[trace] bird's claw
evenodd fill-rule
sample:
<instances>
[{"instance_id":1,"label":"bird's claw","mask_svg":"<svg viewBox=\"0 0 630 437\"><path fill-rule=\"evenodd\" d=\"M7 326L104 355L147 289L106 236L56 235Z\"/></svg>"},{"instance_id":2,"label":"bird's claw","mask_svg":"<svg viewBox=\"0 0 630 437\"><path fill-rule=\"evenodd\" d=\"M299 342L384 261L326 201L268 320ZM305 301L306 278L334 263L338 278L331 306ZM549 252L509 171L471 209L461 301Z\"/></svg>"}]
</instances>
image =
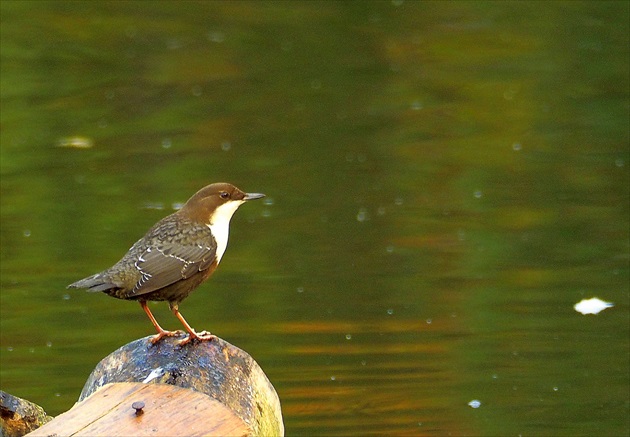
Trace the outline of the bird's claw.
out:
<instances>
[{"instance_id":1,"label":"bird's claw","mask_svg":"<svg viewBox=\"0 0 630 437\"><path fill-rule=\"evenodd\" d=\"M194 331L190 333L186 338L182 340L177 343L180 347L185 345L193 341L201 341L199 342L207 341L211 341L217 338L217 337L209 332L204 330L198 333Z\"/></svg>"},{"instance_id":2,"label":"bird's claw","mask_svg":"<svg viewBox=\"0 0 630 437\"><path fill-rule=\"evenodd\" d=\"M163 330L159 332L149 340L151 344L155 344L159 342L162 338L167 337L177 337L181 335L185 334L183 330L169 331Z\"/></svg>"}]
</instances>

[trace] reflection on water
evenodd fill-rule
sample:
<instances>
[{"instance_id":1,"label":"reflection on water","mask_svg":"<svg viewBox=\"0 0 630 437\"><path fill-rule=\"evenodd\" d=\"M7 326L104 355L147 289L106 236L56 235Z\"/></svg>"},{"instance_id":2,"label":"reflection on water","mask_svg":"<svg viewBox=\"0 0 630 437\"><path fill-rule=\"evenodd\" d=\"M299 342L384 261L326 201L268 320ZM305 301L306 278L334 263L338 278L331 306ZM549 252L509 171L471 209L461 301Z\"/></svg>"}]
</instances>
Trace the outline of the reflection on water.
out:
<instances>
[{"instance_id":1,"label":"reflection on water","mask_svg":"<svg viewBox=\"0 0 630 437\"><path fill-rule=\"evenodd\" d=\"M172 3L104 2L2 3L1 254L1 389L41 404L52 415L71 408L94 365L113 350L154 330L137 304L65 289L65 285L112 264L153 224L204 185L221 179L268 195L267 201L239 212L232 221L230 246L215 276L180 305L191 325L213 332L250 353L261 365L280 394L288 435L621 435L629 433L629 339L628 4L623 2L515 3L390 2L345 3ZM580 315L572 306L594 296L616 305L596 315ZM178 326L165 304L150 307L166 329Z\"/></svg>"}]
</instances>

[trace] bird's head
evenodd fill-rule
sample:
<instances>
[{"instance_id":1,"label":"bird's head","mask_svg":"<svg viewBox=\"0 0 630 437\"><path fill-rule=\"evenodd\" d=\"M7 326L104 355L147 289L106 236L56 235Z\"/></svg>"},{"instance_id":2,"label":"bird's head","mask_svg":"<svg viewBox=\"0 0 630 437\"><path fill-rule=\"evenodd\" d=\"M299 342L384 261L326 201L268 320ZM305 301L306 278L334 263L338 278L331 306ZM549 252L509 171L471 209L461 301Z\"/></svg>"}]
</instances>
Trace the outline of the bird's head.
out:
<instances>
[{"instance_id":1,"label":"bird's head","mask_svg":"<svg viewBox=\"0 0 630 437\"><path fill-rule=\"evenodd\" d=\"M188 216L193 220L210 225L224 223L229 223L232 216L241 204L247 201L261 198L266 195L259 193L246 193L229 183L214 183L201 189L190 198L179 212Z\"/></svg>"}]
</instances>

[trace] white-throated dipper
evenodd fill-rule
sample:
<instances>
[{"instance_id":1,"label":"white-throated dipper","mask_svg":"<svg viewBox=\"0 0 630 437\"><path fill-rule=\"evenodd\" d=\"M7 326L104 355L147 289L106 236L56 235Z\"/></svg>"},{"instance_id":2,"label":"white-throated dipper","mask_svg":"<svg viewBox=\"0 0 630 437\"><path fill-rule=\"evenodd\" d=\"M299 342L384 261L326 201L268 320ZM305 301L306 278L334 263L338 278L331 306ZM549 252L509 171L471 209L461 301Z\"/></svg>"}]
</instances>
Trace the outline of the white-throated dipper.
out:
<instances>
[{"instance_id":1,"label":"white-throated dipper","mask_svg":"<svg viewBox=\"0 0 630 437\"><path fill-rule=\"evenodd\" d=\"M241 204L246 201L262 198L265 194L244 192L229 183L216 183L204 187L192 196L181 209L157 222L145 235L133 245L120 261L108 269L69 285L68 288L77 288L103 292L115 298L138 301L159 333L150 339L154 344L164 337L177 335L182 331L166 331L158 323L147 305L147 301L167 301L173 313L184 326L189 335L178 343L182 346L192 340L207 341L216 338L206 330L198 333L188 324L179 311L178 306L192 291L209 278L219 264L227 245L230 219Z\"/></svg>"}]
</instances>

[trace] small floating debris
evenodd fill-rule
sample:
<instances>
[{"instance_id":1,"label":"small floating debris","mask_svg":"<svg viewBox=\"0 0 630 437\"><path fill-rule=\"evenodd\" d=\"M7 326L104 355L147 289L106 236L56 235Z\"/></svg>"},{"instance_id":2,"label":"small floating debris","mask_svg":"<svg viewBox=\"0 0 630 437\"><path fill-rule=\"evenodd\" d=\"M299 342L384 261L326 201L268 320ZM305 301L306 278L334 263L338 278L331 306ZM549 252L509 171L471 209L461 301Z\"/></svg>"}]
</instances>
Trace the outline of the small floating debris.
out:
<instances>
[{"instance_id":1,"label":"small floating debris","mask_svg":"<svg viewBox=\"0 0 630 437\"><path fill-rule=\"evenodd\" d=\"M614 304L610 302L606 302L594 297L590 299L584 299L578 303L574 305L574 309L584 315L589 314L597 314L603 310L614 306Z\"/></svg>"},{"instance_id":2,"label":"small floating debris","mask_svg":"<svg viewBox=\"0 0 630 437\"><path fill-rule=\"evenodd\" d=\"M481 402L480 401L475 399L476 400L471 400L468 404L470 407L475 409L480 407L481 406Z\"/></svg>"},{"instance_id":3,"label":"small floating debris","mask_svg":"<svg viewBox=\"0 0 630 437\"><path fill-rule=\"evenodd\" d=\"M160 202L145 202L143 206L144 209L163 210L164 208L164 204Z\"/></svg>"},{"instance_id":4,"label":"small floating debris","mask_svg":"<svg viewBox=\"0 0 630 437\"><path fill-rule=\"evenodd\" d=\"M94 144L93 140L91 138L78 136L74 136L72 137L66 137L62 138L57 141L57 146L60 147L74 148L83 149L92 148Z\"/></svg>"}]
</instances>

